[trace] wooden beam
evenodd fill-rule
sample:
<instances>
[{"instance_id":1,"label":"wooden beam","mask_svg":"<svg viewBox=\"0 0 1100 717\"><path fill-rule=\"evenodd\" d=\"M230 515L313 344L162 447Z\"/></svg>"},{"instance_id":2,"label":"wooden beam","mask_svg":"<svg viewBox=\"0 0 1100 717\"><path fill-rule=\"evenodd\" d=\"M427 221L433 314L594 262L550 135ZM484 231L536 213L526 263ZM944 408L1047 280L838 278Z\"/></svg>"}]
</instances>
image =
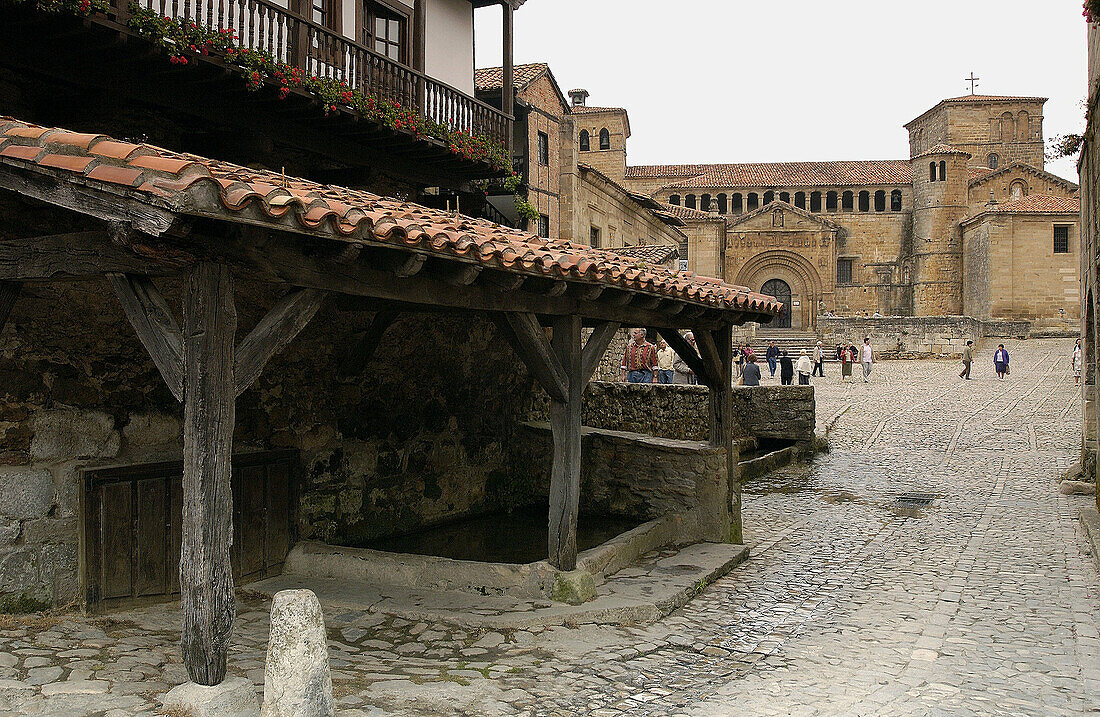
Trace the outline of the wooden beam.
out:
<instances>
[{"instance_id":1,"label":"wooden beam","mask_svg":"<svg viewBox=\"0 0 1100 717\"><path fill-rule=\"evenodd\" d=\"M510 2L503 2L502 7L503 16L502 27L502 84L501 111L505 114L510 116L514 115L514 80L513 51L514 41L513 8ZM509 161L511 161L513 150L513 132L507 132L506 145Z\"/></svg>"},{"instance_id":2,"label":"wooden beam","mask_svg":"<svg viewBox=\"0 0 1100 717\"><path fill-rule=\"evenodd\" d=\"M586 342L582 351L581 372L581 380L583 384L587 384L598 367L611 341L621 325L617 322L603 322L596 326Z\"/></svg>"},{"instance_id":3,"label":"wooden beam","mask_svg":"<svg viewBox=\"0 0 1100 717\"><path fill-rule=\"evenodd\" d=\"M233 540L231 470L235 416L234 343L237 323L231 273L226 265L202 261L189 275L183 291L184 388L184 422L183 511L180 578L183 621L181 643L184 662L191 681L211 687L223 681L235 610L230 548Z\"/></svg>"},{"instance_id":4,"label":"wooden beam","mask_svg":"<svg viewBox=\"0 0 1100 717\"><path fill-rule=\"evenodd\" d=\"M658 332L661 336L694 373L699 383L709 385L709 378L708 369L695 347L684 338L677 329L668 329L658 328Z\"/></svg>"},{"instance_id":5,"label":"wooden beam","mask_svg":"<svg viewBox=\"0 0 1100 717\"><path fill-rule=\"evenodd\" d=\"M99 278L106 273L127 273L157 275L176 273L192 261L190 256L177 250L159 249L145 245L138 246L145 256L139 256L129 249L113 243L111 233L107 231L88 231L5 240L0 243L0 280L19 281L45 280L68 277L85 278Z\"/></svg>"},{"instance_id":6,"label":"wooden beam","mask_svg":"<svg viewBox=\"0 0 1100 717\"><path fill-rule=\"evenodd\" d=\"M580 488L582 405L582 396L586 383L582 378L581 319L577 316L563 316L554 319L552 347L556 360L560 363L566 379L567 394L564 400L552 400L550 414L553 448L549 508L548 545L548 561L559 570L570 571L575 569L577 553L576 535Z\"/></svg>"},{"instance_id":7,"label":"wooden beam","mask_svg":"<svg viewBox=\"0 0 1100 717\"><path fill-rule=\"evenodd\" d=\"M252 385L262 372L268 361L294 339L315 315L326 297L326 293L315 289L297 289L285 294L236 348L234 374L236 386L235 396L239 396Z\"/></svg>"},{"instance_id":8,"label":"wooden beam","mask_svg":"<svg viewBox=\"0 0 1100 717\"><path fill-rule=\"evenodd\" d=\"M398 316L398 312L379 311L374 314L369 322L366 330L355 343L342 360L338 370L340 376L348 378L360 375L365 369L379 346L386 330Z\"/></svg>"},{"instance_id":9,"label":"wooden beam","mask_svg":"<svg viewBox=\"0 0 1100 717\"><path fill-rule=\"evenodd\" d=\"M732 327L726 326L717 330L695 330L694 332L709 377L709 441L712 446L724 448L726 452L728 505L730 529L729 540L734 543L743 543L743 536L741 516L741 495L738 448L733 431L732 372Z\"/></svg>"},{"instance_id":10,"label":"wooden beam","mask_svg":"<svg viewBox=\"0 0 1100 717\"><path fill-rule=\"evenodd\" d=\"M179 402L184 400L184 343L182 333L170 308L149 277L113 273L106 276L128 319L171 392Z\"/></svg>"},{"instance_id":11,"label":"wooden beam","mask_svg":"<svg viewBox=\"0 0 1100 717\"><path fill-rule=\"evenodd\" d=\"M562 366L536 317L531 313L504 312L493 316L498 326L530 372L550 396L552 400L565 402L568 396L568 378Z\"/></svg>"},{"instance_id":12,"label":"wooden beam","mask_svg":"<svg viewBox=\"0 0 1100 717\"><path fill-rule=\"evenodd\" d=\"M0 330L2 330L18 297L22 287L21 282L5 281L0 281Z\"/></svg>"}]
</instances>

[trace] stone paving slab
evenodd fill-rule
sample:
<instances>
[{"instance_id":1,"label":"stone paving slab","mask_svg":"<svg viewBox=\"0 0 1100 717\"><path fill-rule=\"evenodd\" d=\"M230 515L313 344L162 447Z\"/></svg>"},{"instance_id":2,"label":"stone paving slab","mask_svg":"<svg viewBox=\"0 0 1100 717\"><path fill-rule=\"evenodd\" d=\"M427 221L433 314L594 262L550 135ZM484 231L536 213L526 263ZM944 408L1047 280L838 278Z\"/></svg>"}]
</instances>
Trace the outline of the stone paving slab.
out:
<instances>
[{"instance_id":1,"label":"stone paving slab","mask_svg":"<svg viewBox=\"0 0 1100 717\"><path fill-rule=\"evenodd\" d=\"M841 383L835 366L814 381L820 430L831 419L830 452L752 480L744 491L744 519L753 556L670 615L650 624L560 626L486 630L340 607L330 608L329 648L337 709L348 717L650 715L665 717L749 715L1077 715L1100 712L1100 580L1079 515L1093 497L1059 494L1058 477L1079 458L1080 396L1070 371L1072 340L1007 342L1014 370L1004 382L995 378L987 355L977 358L972 382L961 381L955 361L884 362L876 365L869 383ZM99 618L67 615L0 620L0 714L110 716L155 714L157 696L187 679L178 656L180 613L176 605L161 605ZM241 592L228 669L262 689L269 602L252 593ZM87 681L107 683L102 694L76 694L50 684ZM934 496L927 507L898 503L898 496L917 493Z\"/></svg>"},{"instance_id":2,"label":"stone paving slab","mask_svg":"<svg viewBox=\"0 0 1100 717\"><path fill-rule=\"evenodd\" d=\"M684 604L707 585L722 577L748 557L749 548L741 545L702 543L675 550L663 550L643 556L636 564L613 575L598 587L596 599L578 606L507 596L487 596L457 591L431 591L334 579L282 575L249 585L248 590L269 598L283 589L306 588L319 595L326 610L338 616L341 610L361 611L414 621L425 621L468 629L499 630L529 630L533 628L564 625L645 623L659 620Z\"/></svg>"}]
</instances>

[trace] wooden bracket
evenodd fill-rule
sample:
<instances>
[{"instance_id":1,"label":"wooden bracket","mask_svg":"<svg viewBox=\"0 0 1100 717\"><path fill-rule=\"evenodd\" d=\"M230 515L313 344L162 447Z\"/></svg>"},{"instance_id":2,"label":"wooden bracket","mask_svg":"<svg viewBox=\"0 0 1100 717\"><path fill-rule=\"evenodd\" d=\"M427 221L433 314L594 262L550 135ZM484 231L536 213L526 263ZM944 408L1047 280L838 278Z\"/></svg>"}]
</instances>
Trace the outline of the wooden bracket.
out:
<instances>
[{"instance_id":1,"label":"wooden bracket","mask_svg":"<svg viewBox=\"0 0 1100 717\"><path fill-rule=\"evenodd\" d=\"M326 293L315 289L295 289L283 296L241 342L236 348L234 375L237 397L249 388L261 374L267 362L293 340L315 315L326 297Z\"/></svg>"},{"instance_id":2,"label":"wooden bracket","mask_svg":"<svg viewBox=\"0 0 1100 717\"><path fill-rule=\"evenodd\" d=\"M553 400L563 402L567 400L569 387L568 378L537 318L533 313L503 312L493 315L500 329L533 376L537 379Z\"/></svg>"},{"instance_id":3,"label":"wooden bracket","mask_svg":"<svg viewBox=\"0 0 1100 717\"><path fill-rule=\"evenodd\" d=\"M694 373L699 382L705 385L709 385L709 375L707 366L695 348L675 329L657 329L659 334Z\"/></svg>"},{"instance_id":4,"label":"wooden bracket","mask_svg":"<svg viewBox=\"0 0 1100 717\"><path fill-rule=\"evenodd\" d=\"M183 338L178 324L166 302L150 279L144 276L111 273L106 276L127 317L171 392L179 402L184 400Z\"/></svg>"},{"instance_id":5,"label":"wooden bracket","mask_svg":"<svg viewBox=\"0 0 1100 717\"><path fill-rule=\"evenodd\" d=\"M6 281L0 281L0 330L2 330L18 297L22 287L22 282Z\"/></svg>"},{"instance_id":6,"label":"wooden bracket","mask_svg":"<svg viewBox=\"0 0 1100 717\"><path fill-rule=\"evenodd\" d=\"M607 348L620 326L619 322L602 322L595 327L583 348L581 362L581 383L587 385L606 352Z\"/></svg>"},{"instance_id":7,"label":"wooden bracket","mask_svg":"<svg viewBox=\"0 0 1100 717\"><path fill-rule=\"evenodd\" d=\"M369 323L366 330L347 353L338 370L341 377L349 378L361 374L366 368L378 347L387 328L395 321L399 314L395 312L379 311L374 314Z\"/></svg>"}]
</instances>

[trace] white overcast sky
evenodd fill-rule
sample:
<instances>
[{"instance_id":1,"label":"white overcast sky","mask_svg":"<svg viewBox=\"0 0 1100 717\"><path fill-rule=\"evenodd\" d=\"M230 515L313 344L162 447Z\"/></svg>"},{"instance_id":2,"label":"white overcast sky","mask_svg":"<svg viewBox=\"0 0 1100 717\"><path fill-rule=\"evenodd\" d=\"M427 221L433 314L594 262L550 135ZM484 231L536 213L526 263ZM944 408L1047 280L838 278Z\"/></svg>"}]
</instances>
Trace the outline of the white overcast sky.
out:
<instances>
[{"instance_id":1,"label":"white overcast sky","mask_svg":"<svg viewBox=\"0 0 1100 717\"><path fill-rule=\"evenodd\" d=\"M529 0L515 14L515 62L548 62L564 93L577 86L590 90L590 105L626 107L633 131L628 143L628 164L645 164L908 158L908 137L902 125L944 98L968 93L968 73L980 76L977 93L1045 96L1044 136L1082 131L1086 85L1086 27L1079 0L914 0L902 3L879 0L755 0ZM478 67L501 64L499 6L477 11L476 60ZM1048 169L1076 182L1075 161L1048 162Z\"/></svg>"}]
</instances>

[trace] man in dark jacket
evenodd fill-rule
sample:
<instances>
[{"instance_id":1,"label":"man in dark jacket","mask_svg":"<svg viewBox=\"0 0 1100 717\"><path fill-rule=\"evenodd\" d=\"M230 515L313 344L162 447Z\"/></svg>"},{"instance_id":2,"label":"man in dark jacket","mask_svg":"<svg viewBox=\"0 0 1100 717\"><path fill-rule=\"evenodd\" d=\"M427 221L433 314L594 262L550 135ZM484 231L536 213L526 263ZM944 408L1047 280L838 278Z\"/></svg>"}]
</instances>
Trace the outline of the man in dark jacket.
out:
<instances>
[{"instance_id":1,"label":"man in dark jacket","mask_svg":"<svg viewBox=\"0 0 1100 717\"><path fill-rule=\"evenodd\" d=\"M771 378L774 378L777 367L778 360L780 355L780 351L774 340L772 340L766 352L766 359L768 364Z\"/></svg>"},{"instance_id":2,"label":"man in dark jacket","mask_svg":"<svg viewBox=\"0 0 1100 717\"><path fill-rule=\"evenodd\" d=\"M793 385L794 367L792 360L788 355L786 351L782 351L781 356L779 360L781 381L782 385Z\"/></svg>"},{"instance_id":3,"label":"man in dark jacket","mask_svg":"<svg viewBox=\"0 0 1100 717\"><path fill-rule=\"evenodd\" d=\"M761 373L757 364L755 355L750 353L746 358L746 362L742 374L742 384L746 386L760 386Z\"/></svg>"}]
</instances>

